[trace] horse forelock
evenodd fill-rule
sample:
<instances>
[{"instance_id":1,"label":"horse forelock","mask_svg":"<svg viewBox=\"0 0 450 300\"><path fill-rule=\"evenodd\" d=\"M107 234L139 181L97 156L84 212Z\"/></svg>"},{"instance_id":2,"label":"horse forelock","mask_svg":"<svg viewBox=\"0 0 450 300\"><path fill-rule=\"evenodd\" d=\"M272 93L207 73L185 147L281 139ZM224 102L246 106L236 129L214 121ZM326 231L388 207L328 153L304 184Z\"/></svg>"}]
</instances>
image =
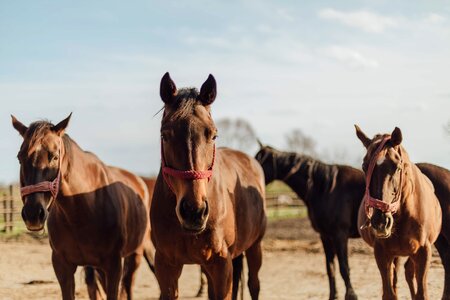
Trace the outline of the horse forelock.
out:
<instances>
[{"instance_id":1,"label":"horse forelock","mask_svg":"<svg viewBox=\"0 0 450 300\"><path fill-rule=\"evenodd\" d=\"M54 125L50 121L46 120L42 120L31 123L27 131L26 135L19 151L18 156L21 160L25 160L28 156L42 145L44 139ZM67 163L67 168L66 172L70 171L72 156L73 156L72 145L73 141L68 134L64 134L62 138L65 156Z\"/></svg>"},{"instance_id":2,"label":"horse forelock","mask_svg":"<svg viewBox=\"0 0 450 300\"><path fill-rule=\"evenodd\" d=\"M32 152L34 152L37 147L39 147L45 137L49 131L54 125L46 120L40 120L42 121L37 121L30 124L27 131L20 149L18 156L23 159L27 158Z\"/></svg>"},{"instance_id":3,"label":"horse forelock","mask_svg":"<svg viewBox=\"0 0 450 300\"><path fill-rule=\"evenodd\" d=\"M197 105L201 105L198 99L199 91L195 88L191 87L189 88L182 88L178 90L172 103L170 104L166 104L166 108L164 111L163 122L170 121L175 121L182 118L185 118L193 114Z\"/></svg>"}]
</instances>

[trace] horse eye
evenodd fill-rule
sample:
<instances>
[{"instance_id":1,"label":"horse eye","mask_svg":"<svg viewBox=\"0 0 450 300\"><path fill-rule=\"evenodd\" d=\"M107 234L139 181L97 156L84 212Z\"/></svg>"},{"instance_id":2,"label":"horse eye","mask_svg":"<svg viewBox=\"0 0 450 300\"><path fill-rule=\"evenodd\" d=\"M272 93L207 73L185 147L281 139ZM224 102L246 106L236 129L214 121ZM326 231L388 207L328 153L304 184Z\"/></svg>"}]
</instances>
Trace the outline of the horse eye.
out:
<instances>
[{"instance_id":1,"label":"horse eye","mask_svg":"<svg viewBox=\"0 0 450 300\"><path fill-rule=\"evenodd\" d=\"M212 138L213 142L214 141L218 138L218 135L214 135Z\"/></svg>"},{"instance_id":2,"label":"horse eye","mask_svg":"<svg viewBox=\"0 0 450 300\"><path fill-rule=\"evenodd\" d=\"M167 142L167 136L163 134L161 134L161 139L165 142Z\"/></svg>"}]
</instances>

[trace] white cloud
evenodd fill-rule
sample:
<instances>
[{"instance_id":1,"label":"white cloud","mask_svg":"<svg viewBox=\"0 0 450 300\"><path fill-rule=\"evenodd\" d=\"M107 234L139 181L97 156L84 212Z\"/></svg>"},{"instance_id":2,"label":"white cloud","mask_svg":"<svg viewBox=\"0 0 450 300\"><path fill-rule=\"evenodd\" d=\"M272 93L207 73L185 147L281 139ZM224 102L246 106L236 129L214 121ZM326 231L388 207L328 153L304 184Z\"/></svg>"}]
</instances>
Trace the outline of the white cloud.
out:
<instances>
[{"instance_id":1,"label":"white cloud","mask_svg":"<svg viewBox=\"0 0 450 300\"><path fill-rule=\"evenodd\" d=\"M343 24L348 26L357 28L367 32L376 33L380 33L389 28L397 27L399 23L399 18L388 17L378 14L363 10L355 11L344 12L329 8L319 11L319 17L323 19L332 20L337 21Z\"/></svg>"},{"instance_id":2,"label":"white cloud","mask_svg":"<svg viewBox=\"0 0 450 300\"><path fill-rule=\"evenodd\" d=\"M358 51L348 48L334 45L329 47L325 49L325 53L330 57L335 58L335 59L352 67L361 68L376 68L380 65L376 60L366 57Z\"/></svg>"},{"instance_id":3,"label":"white cloud","mask_svg":"<svg viewBox=\"0 0 450 300\"><path fill-rule=\"evenodd\" d=\"M429 24L433 24L436 25L445 23L446 19L445 17L439 14L435 13L429 13L424 19L425 22Z\"/></svg>"}]
</instances>

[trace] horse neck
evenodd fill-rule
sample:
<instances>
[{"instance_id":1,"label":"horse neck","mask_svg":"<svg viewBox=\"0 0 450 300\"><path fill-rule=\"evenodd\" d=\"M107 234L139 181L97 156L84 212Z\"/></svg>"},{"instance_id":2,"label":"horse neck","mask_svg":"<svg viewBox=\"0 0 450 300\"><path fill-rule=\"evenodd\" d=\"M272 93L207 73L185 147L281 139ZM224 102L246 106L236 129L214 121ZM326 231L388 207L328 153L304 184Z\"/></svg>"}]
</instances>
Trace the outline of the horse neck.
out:
<instances>
[{"instance_id":1,"label":"horse neck","mask_svg":"<svg viewBox=\"0 0 450 300\"><path fill-rule=\"evenodd\" d=\"M310 174L310 170L311 166L306 164L307 157L293 153L284 153L283 156L278 156L275 163L277 170L276 175L278 180L283 180L290 188L296 192L299 197L306 201L306 197L308 193L308 181ZM300 172L306 172L307 176L300 176ZM293 168L299 168L294 173L290 174ZM285 177L290 176L287 178Z\"/></svg>"},{"instance_id":2,"label":"horse neck","mask_svg":"<svg viewBox=\"0 0 450 300\"><path fill-rule=\"evenodd\" d=\"M63 171L61 185L61 197L70 197L76 195L92 192L99 188L108 184L108 180L104 164L93 154L82 150L76 143L67 136L64 136L66 140L64 144L65 150L63 165Z\"/></svg>"}]
</instances>

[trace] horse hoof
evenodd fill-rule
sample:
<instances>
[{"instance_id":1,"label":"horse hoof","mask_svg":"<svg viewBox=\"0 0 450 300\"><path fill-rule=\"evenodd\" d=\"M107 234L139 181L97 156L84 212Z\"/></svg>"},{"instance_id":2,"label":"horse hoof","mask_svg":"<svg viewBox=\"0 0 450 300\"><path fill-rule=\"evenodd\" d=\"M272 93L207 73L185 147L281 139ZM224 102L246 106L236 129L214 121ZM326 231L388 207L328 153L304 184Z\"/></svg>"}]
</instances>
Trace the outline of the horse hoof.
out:
<instances>
[{"instance_id":1,"label":"horse hoof","mask_svg":"<svg viewBox=\"0 0 450 300\"><path fill-rule=\"evenodd\" d=\"M347 291L345 296L345 300L357 300L358 298L356 294L353 290L348 290L350 291Z\"/></svg>"}]
</instances>

